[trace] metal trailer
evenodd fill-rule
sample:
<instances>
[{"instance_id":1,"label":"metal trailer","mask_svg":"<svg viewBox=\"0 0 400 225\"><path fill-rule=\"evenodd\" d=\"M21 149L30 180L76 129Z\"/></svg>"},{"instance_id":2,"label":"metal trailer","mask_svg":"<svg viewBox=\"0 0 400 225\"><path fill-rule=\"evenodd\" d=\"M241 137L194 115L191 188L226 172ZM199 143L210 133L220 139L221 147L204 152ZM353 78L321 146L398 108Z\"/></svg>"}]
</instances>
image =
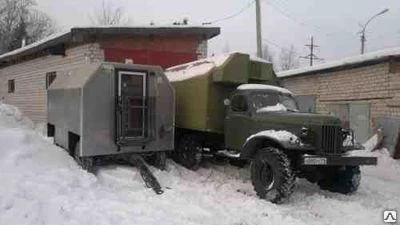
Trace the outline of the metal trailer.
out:
<instances>
[{"instance_id":1,"label":"metal trailer","mask_svg":"<svg viewBox=\"0 0 400 225\"><path fill-rule=\"evenodd\" d=\"M54 137L54 143L65 149L86 169L91 168L99 159L120 158L126 158L130 161L138 161L130 156L154 153L165 161L165 152L174 149L174 94L173 89L168 80L159 66L138 65L130 64L103 63L86 65L59 73L48 89L48 136Z\"/></svg>"}]
</instances>

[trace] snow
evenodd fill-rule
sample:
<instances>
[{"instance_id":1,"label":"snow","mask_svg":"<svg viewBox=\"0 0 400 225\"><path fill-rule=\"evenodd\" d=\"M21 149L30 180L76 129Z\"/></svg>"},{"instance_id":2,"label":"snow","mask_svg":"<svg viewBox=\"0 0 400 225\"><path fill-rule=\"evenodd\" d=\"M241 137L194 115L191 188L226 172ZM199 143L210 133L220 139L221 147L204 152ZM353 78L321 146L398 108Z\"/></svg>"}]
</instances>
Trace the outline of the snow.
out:
<instances>
[{"instance_id":1,"label":"snow","mask_svg":"<svg viewBox=\"0 0 400 225\"><path fill-rule=\"evenodd\" d=\"M296 142L300 143L300 139L295 135L285 130L281 130L277 131L273 130L264 130L266 131L262 131L248 137L246 141L247 142L253 138L256 137L265 137L263 136L274 138L285 142L289 142L296 143Z\"/></svg>"},{"instance_id":2,"label":"snow","mask_svg":"<svg viewBox=\"0 0 400 225\"><path fill-rule=\"evenodd\" d=\"M376 134L374 135L368 140L363 144L364 148L369 151L372 151L375 146L377 145L378 141L378 135Z\"/></svg>"},{"instance_id":3,"label":"snow","mask_svg":"<svg viewBox=\"0 0 400 225\"><path fill-rule=\"evenodd\" d=\"M368 53L361 55L343 58L343 59L327 63L325 63L317 65L311 67L307 67L296 69L279 72L277 73L277 77L282 77L280 78L299 75L305 73L318 71L333 68L342 66L355 64L374 60L381 59L387 57L398 55L400 55L400 47L396 47L394 48L390 48Z\"/></svg>"},{"instance_id":4,"label":"snow","mask_svg":"<svg viewBox=\"0 0 400 225\"><path fill-rule=\"evenodd\" d=\"M283 105L279 103L277 105L264 107L257 110L257 113L268 112L286 111L287 111L287 108Z\"/></svg>"},{"instance_id":5,"label":"snow","mask_svg":"<svg viewBox=\"0 0 400 225\"><path fill-rule=\"evenodd\" d=\"M211 72L216 68L222 66L232 55L237 54L245 54L238 52L231 52L229 53L198 60L184 64L168 68L165 70L166 75L171 82L177 82L186 80L200 76L204 76L209 74ZM250 60L252 61L266 63L271 63L263 59L254 56L250 56Z\"/></svg>"},{"instance_id":6,"label":"snow","mask_svg":"<svg viewBox=\"0 0 400 225\"><path fill-rule=\"evenodd\" d=\"M276 86L260 84L242 84L236 89L241 90L270 90L279 92L292 95L292 92L291 92L287 89Z\"/></svg>"},{"instance_id":7,"label":"snow","mask_svg":"<svg viewBox=\"0 0 400 225\"><path fill-rule=\"evenodd\" d=\"M251 54L250 59L251 61L265 63L271 63L271 62L259 57L252 55Z\"/></svg>"},{"instance_id":8,"label":"snow","mask_svg":"<svg viewBox=\"0 0 400 225\"><path fill-rule=\"evenodd\" d=\"M9 52L4 54L0 55L0 60L5 58L6 57L18 54L28 50L39 46L47 42L61 37L71 32L69 31L65 32L62 32L56 33L31 44L27 45L23 47Z\"/></svg>"},{"instance_id":9,"label":"snow","mask_svg":"<svg viewBox=\"0 0 400 225\"><path fill-rule=\"evenodd\" d=\"M196 77L200 76L204 76L210 73L214 69L223 65L234 53L225 54L195 61L168 68L166 69L165 73L168 79L172 82L177 82L190 79Z\"/></svg>"},{"instance_id":10,"label":"snow","mask_svg":"<svg viewBox=\"0 0 400 225\"><path fill-rule=\"evenodd\" d=\"M325 225L329 224L370 225L382 224L382 213L384 209L400 209L400 164L389 157L387 151L365 152L364 154L378 156L380 164L376 167L363 167L361 185L357 193L353 195L342 195L320 190L316 185L300 179L293 195L285 205L276 205L257 198L251 184L248 167L241 169L224 164L220 165L207 160L199 171L193 172L185 169L170 161L168 165L168 171L163 172L152 168L165 190L164 195L155 195L152 190L145 187L136 168L124 166L110 166L100 169L96 177L83 171L64 150L52 144L50 139L46 139L34 129L34 125L15 108L4 104L0 104L0 181L0 224L21 224L40 225L47 224L68 225L91 224L101 225L138 224L144 225L153 224L189 224L248 225L252 224L301 225ZM285 137L290 135L279 132Z\"/></svg>"}]
</instances>

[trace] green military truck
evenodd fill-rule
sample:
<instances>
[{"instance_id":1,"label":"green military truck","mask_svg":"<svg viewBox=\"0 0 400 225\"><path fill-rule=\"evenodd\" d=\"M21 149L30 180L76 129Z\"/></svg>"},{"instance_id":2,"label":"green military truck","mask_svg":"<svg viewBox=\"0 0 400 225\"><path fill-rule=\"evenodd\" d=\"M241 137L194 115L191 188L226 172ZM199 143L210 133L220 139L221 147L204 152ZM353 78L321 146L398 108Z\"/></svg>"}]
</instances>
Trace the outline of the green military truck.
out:
<instances>
[{"instance_id":1,"label":"green military truck","mask_svg":"<svg viewBox=\"0 0 400 225\"><path fill-rule=\"evenodd\" d=\"M295 184L296 177L305 178L312 182L316 182L322 189L347 194L356 191L360 182L360 165L376 165L377 159L373 157L362 157L352 156L351 151L363 149L355 143L353 134L351 130L342 128L340 119L332 116L299 112L299 107L292 93L286 89L278 87L278 83L270 63L251 57L246 54L234 53L218 57L213 57L169 68L166 72L167 76L175 88L176 104L176 140L174 160L190 169L197 170L203 154L216 154L251 162L251 177L254 188L258 196L275 203L280 203L286 200L292 192Z\"/></svg>"}]
</instances>

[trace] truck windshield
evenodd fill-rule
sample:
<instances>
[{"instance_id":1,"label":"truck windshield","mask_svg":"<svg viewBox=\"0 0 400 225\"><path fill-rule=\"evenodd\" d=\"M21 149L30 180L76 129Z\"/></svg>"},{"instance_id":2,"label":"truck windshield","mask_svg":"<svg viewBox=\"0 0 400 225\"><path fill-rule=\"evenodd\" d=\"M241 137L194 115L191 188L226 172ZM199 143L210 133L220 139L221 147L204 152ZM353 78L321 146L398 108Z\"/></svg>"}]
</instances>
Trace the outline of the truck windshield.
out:
<instances>
[{"instance_id":1,"label":"truck windshield","mask_svg":"<svg viewBox=\"0 0 400 225\"><path fill-rule=\"evenodd\" d=\"M259 93L254 93L252 94L250 99L250 103L254 109L258 112L277 111L293 111L297 112L298 110L297 104L295 100L292 96L288 95L274 93L264 92L257 92Z\"/></svg>"},{"instance_id":2,"label":"truck windshield","mask_svg":"<svg viewBox=\"0 0 400 225\"><path fill-rule=\"evenodd\" d=\"M298 106L296 101L291 95L287 95L279 94L279 103L286 107L288 111L293 111L297 112L299 111Z\"/></svg>"}]
</instances>

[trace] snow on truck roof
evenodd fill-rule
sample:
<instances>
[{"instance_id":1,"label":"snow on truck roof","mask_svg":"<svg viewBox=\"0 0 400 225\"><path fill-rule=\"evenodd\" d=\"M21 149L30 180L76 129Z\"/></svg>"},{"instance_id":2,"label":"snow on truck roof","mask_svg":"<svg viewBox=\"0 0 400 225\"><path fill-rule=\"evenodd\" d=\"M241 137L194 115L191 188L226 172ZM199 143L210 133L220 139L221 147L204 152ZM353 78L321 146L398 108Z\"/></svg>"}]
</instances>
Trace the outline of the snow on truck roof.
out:
<instances>
[{"instance_id":1,"label":"snow on truck roof","mask_svg":"<svg viewBox=\"0 0 400 225\"><path fill-rule=\"evenodd\" d=\"M168 79L172 82L176 82L181 81L208 74L210 72L215 68L220 66L224 64L227 60L233 53L227 54L211 57L204 59L198 60L184 64L172 67L166 69L165 73Z\"/></svg>"},{"instance_id":2,"label":"snow on truck roof","mask_svg":"<svg viewBox=\"0 0 400 225\"><path fill-rule=\"evenodd\" d=\"M292 95L292 92L287 89L276 86L260 84L243 84L239 86L238 85L237 90L269 90L278 92L282 92L283 93Z\"/></svg>"},{"instance_id":3,"label":"snow on truck roof","mask_svg":"<svg viewBox=\"0 0 400 225\"><path fill-rule=\"evenodd\" d=\"M212 71L214 68L222 66L232 55L237 54L245 54L238 52L233 52L224 54L203 59L198 60L184 64L168 68L165 71L166 75L171 82L176 82L185 80L193 78L199 76L205 75ZM270 63L270 62L261 58L254 56L250 56L250 60L256 62L266 63Z\"/></svg>"},{"instance_id":4,"label":"snow on truck roof","mask_svg":"<svg viewBox=\"0 0 400 225\"><path fill-rule=\"evenodd\" d=\"M343 59L327 63L316 65L311 67L307 67L279 72L277 73L277 77L280 78L289 77L309 73L331 69L336 68L364 63L379 60L383 60L392 56L400 56L400 47L396 47L368 53L361 55L343 58Z\"/></svg>"}]
</instances>

